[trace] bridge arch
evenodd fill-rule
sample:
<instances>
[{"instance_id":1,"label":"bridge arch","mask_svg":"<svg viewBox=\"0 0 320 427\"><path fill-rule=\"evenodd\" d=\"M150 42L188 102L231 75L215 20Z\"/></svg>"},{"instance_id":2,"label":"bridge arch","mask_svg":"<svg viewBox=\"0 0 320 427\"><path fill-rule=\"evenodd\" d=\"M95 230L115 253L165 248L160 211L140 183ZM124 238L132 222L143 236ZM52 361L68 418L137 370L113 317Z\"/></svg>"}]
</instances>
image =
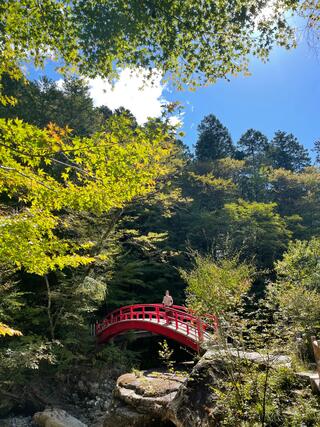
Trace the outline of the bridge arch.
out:
<instances>
[{"instance_id":1,"label":"bridge arch","mask_svg":"<svg viewBox=\"0 0 320 427\"><path fill-rule=\"evenodd\" d=\"M102 320L95 325L95 333L99 344L105 343L116 336L132 330L141 331L146 331L166 337L176 341L183 345L188 347L195 351L199 351L206 341L210 340L210 327L207 322L192 313L182 306L173 306L169 308L165 308L162 304L137 304L119 308L110 313ZM215 331L218 326L217 320L215 316L210 316Z\"/></svg>"}]
</instances>

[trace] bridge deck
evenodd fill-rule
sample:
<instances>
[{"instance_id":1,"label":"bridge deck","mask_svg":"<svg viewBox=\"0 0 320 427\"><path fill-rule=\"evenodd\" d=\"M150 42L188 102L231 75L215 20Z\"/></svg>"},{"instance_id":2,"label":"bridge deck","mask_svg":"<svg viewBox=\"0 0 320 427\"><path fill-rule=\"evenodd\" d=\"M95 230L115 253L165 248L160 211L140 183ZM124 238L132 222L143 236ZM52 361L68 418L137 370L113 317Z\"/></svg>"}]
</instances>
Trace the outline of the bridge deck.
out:
<instances>
[{"instance_id":1,"label":"bridge deck","mask_svg":"<svg viewBox=\"0 0 320 427\"><path fill-rule=\"evenodd\" d=\"M107 342L115 336L133 330L143 330L162 335L177 341L196 350L200 348L204 343L210 339L209 329L217 330L217 320L215 316L209 316L211 321L212 327L205 321L186 309L185 307L177 306L166 308L161 304L139 304L120 308L107 315L102 321L96 324L95 332L99 343Z\"/></svg>"}]
</instances>

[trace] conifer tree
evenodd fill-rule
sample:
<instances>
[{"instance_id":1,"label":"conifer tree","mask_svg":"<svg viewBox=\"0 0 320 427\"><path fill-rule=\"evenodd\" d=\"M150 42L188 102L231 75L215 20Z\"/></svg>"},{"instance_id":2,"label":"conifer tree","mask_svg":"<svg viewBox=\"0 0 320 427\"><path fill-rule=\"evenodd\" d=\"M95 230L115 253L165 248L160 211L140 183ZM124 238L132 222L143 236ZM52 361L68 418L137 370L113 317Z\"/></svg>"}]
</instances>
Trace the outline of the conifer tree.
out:
<instances>
[{"instance_id":1,"label":"conifer tree","mask_svg":"<svg viewBox=\"0 0 320 427\"><path fill-rule=\"evenodd\" d=\"M269 151L269 157L272 167L277 168L282 168L293 171L299 171L306 167L310 165L310 158L307 150L301 145L296 137L291 133L287 133L283 131L277 131L273 139L272 139Z\"/></svg>"},{"instance_id":2,"label":"conifer tree","mask_svg":"<svg viewBox=\"0 0 320 427\"><path fill-rule=\"evenodd\" d=\"M198 128L198 138L195 149L196 159L200 161L212 161L226 157L232 156L234 149L229 131L219 120L215 115L211 114L203 118Z\"/></svg>"}]
</instances>

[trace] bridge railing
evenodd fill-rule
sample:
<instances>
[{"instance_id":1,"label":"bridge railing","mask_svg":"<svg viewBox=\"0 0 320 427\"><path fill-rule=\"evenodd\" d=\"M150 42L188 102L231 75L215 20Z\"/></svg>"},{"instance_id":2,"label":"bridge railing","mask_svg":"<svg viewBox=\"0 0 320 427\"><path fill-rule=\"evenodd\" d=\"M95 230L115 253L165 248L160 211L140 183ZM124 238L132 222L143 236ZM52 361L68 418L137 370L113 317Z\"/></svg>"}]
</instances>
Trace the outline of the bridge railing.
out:
<instances>
[{"instance_id":1,"label":"bridge railing","mask_svg":"<svg viewBox=\"0 0 320 427\"><path fill-rule=\"evenodd\" d=\"M166 307L162 304L134 304L136 305L125 306L115 310L107 315L103 320L97 323L95 329L96 335L99 335L109 327L116 323L132 320L146 321L161 324L173 328L177 331L182 333L197 341L201 341L210 328L211 326L182 306L176 306ZM217 322L214 316L215 322L212 323L215 330L217 327Z\"/></svg>"}]
</instances>

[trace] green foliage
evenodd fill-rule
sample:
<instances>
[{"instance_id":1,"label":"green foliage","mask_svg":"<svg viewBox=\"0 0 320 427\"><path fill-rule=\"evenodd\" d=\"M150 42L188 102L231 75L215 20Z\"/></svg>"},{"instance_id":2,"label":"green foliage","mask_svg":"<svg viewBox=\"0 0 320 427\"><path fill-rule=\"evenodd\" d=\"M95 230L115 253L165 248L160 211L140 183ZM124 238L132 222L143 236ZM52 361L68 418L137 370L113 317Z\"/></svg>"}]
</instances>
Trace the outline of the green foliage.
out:
<instances>
[{"instance_id":1,"label":"green foliage","mask_svg":"<svg viewBox=\"0 0 320 427\"><path fill-rule=\"evenodd\" d=\"M275 135L270 144L269 153L270 162L273 168L283 168L289 170L295 171L299 171L306 167L310 165L310 158L307 151L298 141L296 137L292 134L288 134L282 131L277 131Z\"/></svg>"},{"instance_id":2,"label":"green foliage","mask_svg":"<svg viewBox=\"0 0 320 427\"><path fill-rule=\"evenodd\" d=\"M316 161L319 165L320 161L320 140L316 140L318 141L315 141L314 146L314 150L316 153Z\"/></svg>"},{"instance_id":3,"label":"green foliage","mask_svg":"<svg viewBox=\"0 0 320 427\"><path fill-rule=\"evenodd\" d=\"M251 267L245 264L240 264L236 258L232 259L222 259L216 262L209 256L206 257L196 254L194 258L194 268L190 271L181 271L182 276L185 280L187 284L186 293L187 291L187 303L192 309L201 314L216 314L233 310L239 303L242 297L250 288L252 281L252 271Z\"/></svg>"},{"instance_id":4,"label":"green foliage","mask_svg":"<svg viewBox=\"0 0 320 427\"><path fill-rule=\"evenodd\" d=\"M219 388L212 389L218 398L216 411L222 419L221 425L231 427L235 425L244 427L251 426L298 426L305 425L317 427L320 421L319 412L319 400L311 395L309 389L300 394L299 386L294 373L290 368L278 368L270 366L263 370L256 365L235 359L229 366L227 377L222 380ZM294 390L298 390L295 395Z\"/></svg>"},{"instance_id":5,"label":"green foliage","mask_svg":"<svg viewBox=\"0 0 320 427\"><path fill-rule=\"evenodd\" d=\"M279 320L292 334L298 333L302 334L307 342L311 334L318 334L320 330L320 289L319 285L320 265L319 261L320 251L320 242L319 238L314 238L309 241L298 241L290 243L289 247L282 260L277 262L276 269L278 276L277 282L269 286L269 297L279 308L278 314Z\"/></svg>"},{"instance_id":6,"label":"green foliage","mask_svg":"<svg viewBox=\"0 0 320 427\"><path fill-rule=\"evenodd\" d=\"M18 268L24 267L28 271L43 275L50 271L63 268L68 265L74 267L92 262L93 257L80 255L76 252L92 247L90 241L75 244L69 240L59 238L54 231L57 227L68 229L68 224L53 213L66 208L81 212L85 211L100 214L114 208L119 208L136 196L146 194L155 184L155 179L168 170L162 163L170 153L168 136L163 135L163 129L151 123L144 128L133 130L127 130L128 118L119 116L110 119L109 128L110 133L96 134L93 139L70 138L68 131L51 125L48 130L41 130L18 120L12 121L0 120L0 175L2 179L0 190L11 198L18 199L21 207L20 212L2 216L0 255L0 261ZM64 166L57 178L52 176L44 167L58 162ZM58 159L58 155L63 155L64 161ZM125 132L126 142L122 143ZM33 250L29 251L31 243Z\"/></svg>"},{"instance_id":7,"label":"green foliage","mask_svg":"<svg viewBox=\"0 0 320 427\"><path fill-rule=\"evenodd\" d=\"M1 269L0 272L0 337L5 335L12 336L18 335L18 336L22 335L21 331L13 328L12 326L15 324L17 312L18 314L24 305L22 298L23 294L17 289L15 281L10 272L6 271L5 269ZM7 325L10 323L11 327Z\"/></svg>"},{"instance_id":8,"label":"green foliage","mask_svg":"<svg viewBox=\"0 0 320 427\"><path fill-rule=\"evenodd\" d=\"M4 1L0 9L1 22L0 35L0 75L7 72L15 78L21 75L19 64L30 59L38 66L43 65L45 60L53 57L62 60L61 69L76 69L83 75L112 77L120 67L142 67L150 70L155 68L163 72L170 72L172 80L179 85L212 82L217 79L241 72L248 72L248 55L253 54L263 59L267 58L274 43L287 47L294 45L293 31L288 25L285 14L286 9L296 7L297 1L277 0L274 4L271 17L266 18L262 15L266 5L266 1L222 1L213 7L211 2L207 1L196 4L191 1L147 1L142 4L133 0L126 2L110 0L104 2L79 0L72 2L48 0L39 4L36 0Z\"/></svg>"},{"instance_id":9,"label":"green foliage","mask_svg":"<svg viewBox=\"0 0 320 427\"><path fill-rule=\"evenodd\" d=\"M261 200L263 195L265 182L263 174L263 166L266 162L266 160L269 144L267 137L259 131L253 129L249 129L243 134L238 142L238 148L240 151L240 157L245 159L247 166L248 166L247 171L251 176L247 183L248 189L248 194L251 200Z\"/></svg>"},{"instance_id":10,"label":"green foliage","mask_svg":"<svg viewBox=\"0 0 320 427\"><path fill-rule=\"evenodd\" d=\"M61 127L67 127L72 130L72 135L86 136L90 136L101 129L107 119L111 117L112 113L107 107L94 108L89 92L89 86L83 79L69 78L65 79L61 87L55 82L44 77L38 81L12 80L6 75L2 77L3 93L7 96L14 97L16 101L15 105L9 106L0 106L0 117L13 119L18 118L23 120L40 128L44 128L50 123L54 123Z\"/></svg>"},{"instance_id":11,"label":"green foliage","mask_svg":"<svg viewBox=\"0 0 320 427\"><path fill-rule=\"evenodd\" d=\"M265 154L265 153L268 148L268 138L259 131L253 129L249 129L241 136L239 142L238 140L238 145L240 149L247 161L250 161L254 167L256 167L260 156Z\"/></svg>"},{"instance_id":12,"label":"green foliage","mask_svg":"<svg viewBox=\"0 0 320 427\"><path fill-rule=\"evenodd\" d=\"M285 222L280 215L275 212L276 204L270 203L258 203L256 202L250 203L240 199L237 203L230 203L225 205L224 212L227 217L227 224L230 224L229 229L234 239L234 244L238 251L244 250L246 258L254 260L260 267L266 267L272 264L282 253L285 249L291 234L287 229Z\"/></svg>"},{"instance_id":13,"label":"green foliage","mask_svg":"<svg viewBox=\"0 0 320 427\"><path fill-rule=\"evenodd\" d=\"M166 340L163 340L165 341L159 343L160 347L159 351L159 355L160 359L170 373L174 373L174 368L175 362L172 358L174 352L172 348L171 350Z\"/></svg>"},{"instance_id":14,"label":"green foliage","mask_svg":"<svg viewBox=\"0 0 320 427\"><path fill-rule=\"evenodd\" d=\"M287 349L288 336L283 327L270 322L270 313L267 300L263 299L257 304L250 299L236 310L223 316L222 323L215 341L215 350L218 360L222 360L216 382L212 387L212 399L215 403L211 410L212 421L227 426L262 426L266 427L301 425L319 426L319 398L313 396L310 388L306 387L293 369L280 363L279 355L283 355Z\"/></svg>"},{"instance_id":15,"label":"green foliage","mask_svg":"<svg viewBox=\"0 0 320 427\"><path fill-rule=\"evenodd\" d=\"M36 336L28 336L24 337L20 337L19 340L11 341L11 344L6 348L0 350L0 383L3 390L10 388L17 383L21 386L37 371L42 363L55 364L56 360L54 352L55 348L60 344L57 342L47 342Z\"/></svg>"},{"instance_id":16,"label":"green foliage","mask_svg":"<svg viewBox=\"0 0 320 427\"><path fill-rule=\"evenodd\" d=\"M195 172L190 171L188 175L188 179L189 189L190 195L199 198L199 194L201 197L201 206L203 206L207 209L212 206L215 208L219 207L223 207L224 203L233 199L235 194L237 194L237 185L230 179L226 179L217 177L211 172L204 174L199 174Z\"/></svg>"},{"instance_id":17,"label":"green foliage","mask_svg":"<svg viewBox=\"0 0 320 427\"><path fill-rule=\"evenodd\" d=\"M268 180L270 184L270 197L277 203L279 213L283 216L287 217L286 221L290 222L290 217L295 220L293 223L294 238L309 238L315 235L319 235L320 219L319 215L320 209L319 203L320 185L320 179L319 168L310 167L299 173L294 173L284 169L280 169L269 171L268 176Z\"/></svg>"},{"instance_id":18,"label":"green foliage","mask_svg":"<svg viewBox=\"0 0 320 427\"><path fill-rule=\"evenodd\" d=\"M320 242L319 238L312 238L309 242L303 241L298 241L290 244L288 250L281 261L278 262L276 267L279 279L296 286L303 286L310 290L315 290L320 292L320 282L319 284L320 270L319 258L320 256Z\"/></svg>"},{"instance_id":19,"label":"green foliage","mask_svg":"<svg viewBox=\"0 0 320 427\"><path fill-rule=\"evenodd\" d=\"M231 156L233 152L232 140L228 130L217 118L217 117L211 114L207 116L203 119L198 127L198 138L195 149L196 158L200 161L211 161Z\"/></svg>"},{"instance_id":20,"label":"green foliage","mask_svg":"<svg viewBox=\"0 0 320 427\"><path fill-rule=\"evenodd\" d=\"M171 128L159 121L151 121L143 127L132 127L132 118L119 114L110 118L107 132L96 133L92 138L73 137L68 129L62 129L52 123L45 130L18 120L0 120L0 189L3 202L1 206L0 264L7 277L1 284L1 298L0 311L1 321L13 323L26 335L22 341L14 340L11 345L16 347L15 354L23 352L34 370L52 363L60 369L67 369L72 364L85 359L94 342L89 337L89 325L93 313L104 302L106 293L106 280L110 275L113 254L117 252L113 230L116 213L135 197L145 195L155 187L158 179L170 170L166 162L171 153ZM16 368L8 365L6 357L8 348L5 341L0 349L4 370L0 382L7 390L6 373L12 375L13 381L27 379L31 369L24 363L19 363ZM1 332L12 334L14 330L1 323ZM9 283L14 280L13 271L17 282L13 290Z\"/></svg>"},{"instance_id":21,"label":"green foliage","mask_svg":"<svg viewBox=\"0 0 320 427\"><path fill-rule=\"evenodd\" d=\"M298 399L293 408L290 415L289 420L286 421L284 425L288 427L299 427L302 425L318 427L320 424L320 418L319 413L320 409L319 400L314 396L310 396L302 396L302 398Z\"/></svg>"},{"instance_id":22,"label":"green foliage","mask_svg":"<svg viewBox=\"0 0 320 427\"><path fill-rule=\"evenodd\" d=\"M94 338L89 336L89 324L112 308L131 303L160 302L166 289L170 289L176 303L184 305L186 289L188 304L200 313L218 313L222 324L228 327L228 338L254 349L269 345L283 350L295 333L317 332L320 315L317 283L316 243L303 243L296 259L306 252L309 265L286 260L286 270L274 265L286 250L291 238L309 239L320 234L319 168L298 166L300 159L292 157L293 170L270 167L269 147L260 131L248 130L234 152L226 129L214 118L216 133L205 161L194 160L181 141L175 139L172 128L166 120L151 120L144 126L138 126L133 116L122 109L111 114L107 108L93 109L85 85L79 80L70 80L70 88L62 92L49 82L26 86L4 79L9 84L7 93L18 97L21 104L4 110L0 125L0 251L1 271L0 294L0 322L22 332L24 337L7 336L0 340L0 357L3 367L0 377L0 389L9 392L16 382L24 383L38 371L70 370L70 366L83 362L131 365L138 362L129 351L119 352L115 346L106 347L93 356ZM262 413L271 425L282 421L276 385L268 378L267 395L263 390L265 373L248 368L242 380L243 412L231 418L237 402L234 398L235 386L226 382L226 405L231 402L230 425L261 421ZM268 280L274 280L278 277L258 311L253 311L254 298L248 302L247 291L263 291ZM312 419L308 398L299 403L295 401L295 417L303 421L303 407ZM296 140L287 140L286 151L296 152ZM16 115L28 119L37 126L10 119ZM288 378L282 379L280 388L293 386ZM75 129L61 128L53 123L43 127L52 120ZM244 294L247 305L240 306ZM256 400L253 395L255 388L259 391ZM64 112L62 99L68 106ZM73 104L75 116L69 112ZM254 274L253 263L259 274ZM262 407L263 396L268 396ZM101 131L93 133L97 126ZM189 253L196 253L195 259Z\"/></svg>"}]
</instances>

